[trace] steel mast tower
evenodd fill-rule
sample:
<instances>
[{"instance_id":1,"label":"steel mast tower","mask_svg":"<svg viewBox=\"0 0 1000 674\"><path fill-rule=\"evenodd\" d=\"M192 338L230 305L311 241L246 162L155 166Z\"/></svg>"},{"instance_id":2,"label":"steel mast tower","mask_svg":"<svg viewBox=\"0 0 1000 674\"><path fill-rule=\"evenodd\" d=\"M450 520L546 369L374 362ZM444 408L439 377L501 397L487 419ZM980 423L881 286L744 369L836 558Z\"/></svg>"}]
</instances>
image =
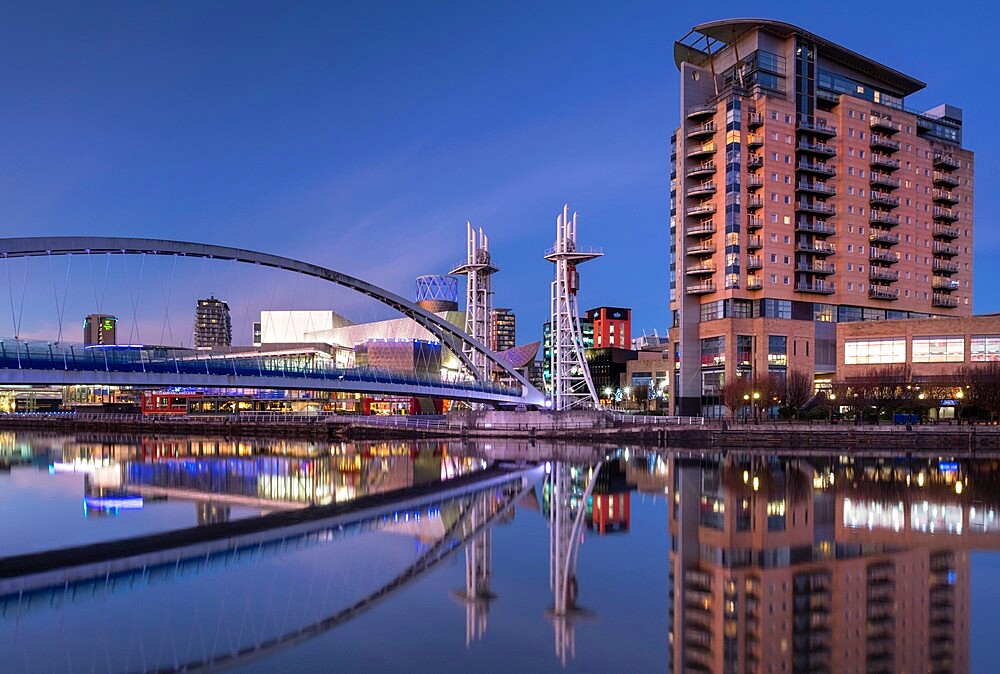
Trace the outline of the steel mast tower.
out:
<instances>
[{"instance_id":1,"label":"steel mast tower","mask_svg":"<svg viewBox=\"0 0 1000 674\"><path fill-rule=\"evenodd\" d=\"M489 240L481 228L477 230L467 221L467 257L465 261L458 263L449 273L467 276L466 320L465 332L482 344L488 344L490 335L490 317L492 306L492 297L491 276L500 269L491 263L489 251ZM490 374L486 356L466 344L463 349L479 372L472 373L472 377L481 376L483 380L489 380Z\"/></svg>"},{"instance_id":2,"label":"steel mast tower","mask_svg":"<svg viewBox=\"0 0 1000 674\"><path fill-rule=\"evenodd\" d=\"M557 219L557 234L554 247L545 253L545 259L555 264L555 278L551 286L551 332L552 384L553 410L563 410L579 407L599 407L599 400L585 358L577 304L577 290L579 286L579 277L576 267L580 264L604 255L600 249L579 249L576 244L577 215L574 211L571 220L567 203Z\"/></svg>"}]
</instances>

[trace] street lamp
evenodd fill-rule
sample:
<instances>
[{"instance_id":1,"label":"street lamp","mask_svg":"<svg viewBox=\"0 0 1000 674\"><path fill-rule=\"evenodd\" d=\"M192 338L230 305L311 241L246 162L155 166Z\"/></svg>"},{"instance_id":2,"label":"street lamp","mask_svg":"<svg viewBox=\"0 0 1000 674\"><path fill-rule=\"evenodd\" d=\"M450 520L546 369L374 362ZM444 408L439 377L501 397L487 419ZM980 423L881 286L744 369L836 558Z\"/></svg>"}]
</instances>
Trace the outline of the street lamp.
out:
<instances>
[{"instance_id":1,"label":"street lamp","mask_svg":"<svg viewBox=\"0 0 1000 674\"><path fill-rule=\"evenodd\" d=\"M755 391L753 394L753 415L755 423L759 423L759 407L760 393Z\"/></svg>"},{"instance_id":2,"label":"street lamp","mask_svg":"<svg viewBox=\"0 0 1000 674\"><path fill-rule=\"evenodd\" d=\"M828 405L828 424L832 425L832 412L835 405ZM828 397L828 401L832 402L836 400L836 396L834 393L830 393Z\"/></svg>"},{"instance_id":3,"label":"street lamp","mask_svg":"<svg viewBox=\"0 0 1000 674\"><path fill-rule=\"evenodd\" d=\"M743 397L744 402L744 406L743 413L744 421L746 424L748 417L748 411L750 396L749 394L744 394Z\"/></svg>"}]
</instances>

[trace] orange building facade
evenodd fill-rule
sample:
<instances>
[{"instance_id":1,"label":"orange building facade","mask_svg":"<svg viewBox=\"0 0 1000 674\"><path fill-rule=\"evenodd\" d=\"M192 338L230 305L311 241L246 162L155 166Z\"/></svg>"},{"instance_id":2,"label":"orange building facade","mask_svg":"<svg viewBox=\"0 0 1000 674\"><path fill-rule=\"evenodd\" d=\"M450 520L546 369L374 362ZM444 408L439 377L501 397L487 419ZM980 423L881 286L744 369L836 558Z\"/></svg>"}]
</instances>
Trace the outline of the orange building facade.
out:
<instances>
[{"instance_id":1,"label":"orange building facade","mask_svg":"<svg viewBox=\"0 0 1000 674\"><path fill-rule=\"evenodd\" d=\"M972 314L973 154L962 146L962 111L947 104L922 113L907 109L904 98L923 88L924 83L799 28L780 22L750 19L703 23L674 46L681 80L681 125L671 140L671 305L674 372L672 397L675 413L712 415L720 410L719 387L730 376L784 375L791 367L822 376L836 371L836 323Z\"/></svg>"}]
</instances>

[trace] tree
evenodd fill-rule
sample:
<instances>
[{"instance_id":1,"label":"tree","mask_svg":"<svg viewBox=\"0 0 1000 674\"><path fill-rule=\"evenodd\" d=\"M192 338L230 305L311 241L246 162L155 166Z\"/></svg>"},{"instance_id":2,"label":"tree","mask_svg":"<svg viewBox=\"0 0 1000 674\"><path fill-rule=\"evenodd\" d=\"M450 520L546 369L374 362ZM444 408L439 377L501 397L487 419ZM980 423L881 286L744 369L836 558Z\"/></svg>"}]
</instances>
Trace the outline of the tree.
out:
<instances>
[{"instance_id":1,"label":"tree","mask_svg":"<svg viewBox=\"0 0 1000 674\"><path fill-rule=\"evenodd\" d=\"M898 365L881 365L868 369L863 377L868 390L869 404L876 408L876 424L883 410L892 412L908 402L912 394L912 388L908 387L912 379L912 375L908 363Z\"/></svg>"},{"instance_id":2,"label":"tree","mask_svg":"<svg viewBox=\"0 0 1000 674\"><path fill-rule=\"evenodd\" d=\"M737 409L747 404L747 399L743 396L749 396L751 392L751 387L750 382L747 378L735 376L731 376L724 383L720 390L720 395L723 403L729 410L731 420L736 418Z\"/></svg>"},{"instance_id":3,"label":"tree","mask_svg":"<svg viewBox=\"0 0 1000 674\"><path fill-rule=\"evenodd\" d=\"M813 377L800 370L792 370L787 372L781 397L782 397L785 405L794 412L796 421L802 409L814 396Z\"/></svg>"},{"instance_id":4,"label":"tree","mask_svg":"<svg viewBox=\"0 0 1000 674\"><path fill-rule=\"evenodd\" d=\"M769 373L763 376L754 378L752 385L753 390L751 396L757 395L755 405L756 411L759 415L760 410L767 410L779 403L783 392L784 383L778 375Z\"/></svg>"},{"instance_id":5,"label":"tree","mask_svg":"<svg viewBox=\"0 0 1000 674\"><path fill-rule=\"evenodd\" d=\"M962 368L960 372L960 380L968 389L968 398L966 402L980 408L988 414L990 422L1000 418L1000 362L992 361L990 362L970 364Z\"/></svg>"}]
</instances>

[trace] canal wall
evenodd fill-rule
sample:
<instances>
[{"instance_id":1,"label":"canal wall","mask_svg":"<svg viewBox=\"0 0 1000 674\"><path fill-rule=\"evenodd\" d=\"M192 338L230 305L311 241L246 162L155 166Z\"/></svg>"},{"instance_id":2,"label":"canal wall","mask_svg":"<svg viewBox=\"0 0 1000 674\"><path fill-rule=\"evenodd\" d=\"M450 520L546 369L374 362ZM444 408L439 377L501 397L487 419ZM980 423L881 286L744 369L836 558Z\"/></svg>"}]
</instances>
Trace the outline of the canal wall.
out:
<instances>
[{"instance_id":1,"label":"canal wall","mask_svg":"<svg viewBox=\"0 0 1000 674\"><path fill-rule=\"evenodd\" d=\"M498 441L591 443L607 446L629 446L706 451L761 451L819 452L954 453L1000 452L1000 426L974 425L914 425L910 426L838 425L799 423L743 424L712 423L666 417L621 417L590 411L568 412L519 412L467 411L430 419L418 417L267 416L152 418L130 415L0 415L0 428L65 433L121 433L145 435L211 435L223 437L257 437L327 441L398 439L459 439L483 442Z\"/></svg>"}]
</instances>

